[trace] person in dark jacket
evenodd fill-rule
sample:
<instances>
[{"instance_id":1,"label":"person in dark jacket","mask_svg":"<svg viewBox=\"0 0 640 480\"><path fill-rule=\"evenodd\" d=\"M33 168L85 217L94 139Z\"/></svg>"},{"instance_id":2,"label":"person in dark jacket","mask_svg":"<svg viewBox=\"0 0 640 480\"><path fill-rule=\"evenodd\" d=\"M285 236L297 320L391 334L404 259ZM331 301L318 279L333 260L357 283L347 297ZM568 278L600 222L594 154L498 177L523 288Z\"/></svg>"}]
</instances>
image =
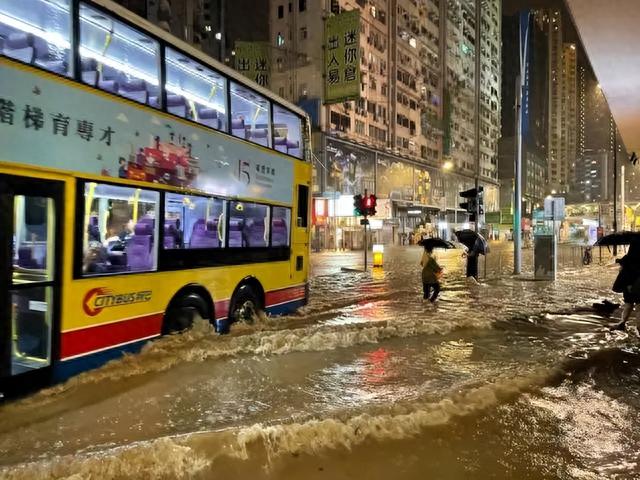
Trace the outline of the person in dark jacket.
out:
<instances>
[{"instance_id":1,"label":"person in dark jacket","mask_svg":"<svg viewBox=\"0 0 640 480\"><path fill-rule=\"evenodd\" d=\"M433 249L426 246L420 262L422 269L423 299L428 299L433 303L435 302L439 294L441 287L439 281L439 277L442 271L442 267L437 262L433 254ZM430 293L433 288L433 294Z\"/></svg>"},{"instance_id":2,"label":"person in dark jacket","mask_svg":"<svg viewBox=\"0 0 640 480\"><path fill-rule=\"evenodd\" d=\"M634 308L635 304L640 303L640 241L635 241L630 246L627 254L617 261L620 265L620 271L612 287L612 291L623 294L624 304L622 315L622 321L613 328L617 330L624 330Z\"/></svg>"}]
</instances>

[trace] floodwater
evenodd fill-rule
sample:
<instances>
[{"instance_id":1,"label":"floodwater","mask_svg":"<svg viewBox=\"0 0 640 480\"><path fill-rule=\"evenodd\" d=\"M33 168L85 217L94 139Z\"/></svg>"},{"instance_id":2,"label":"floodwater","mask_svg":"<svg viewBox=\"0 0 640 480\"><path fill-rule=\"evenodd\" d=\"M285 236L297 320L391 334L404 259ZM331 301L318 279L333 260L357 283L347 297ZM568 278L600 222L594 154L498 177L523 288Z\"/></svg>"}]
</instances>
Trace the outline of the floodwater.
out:
<instances>
[{"instance_id":1,"label":"floodwater","mask_svg":"<svg viewBox=\"0 0 640 480\"><path fill-rule=\"evenodd\" d=\"M625 334L607 329L617 319L599 316L590 308L593 302L619 299L609 290L618 268L611 264L580 266L573 251L564 252L558 282L535 282L528 275L512 278L509 245L497 245L489 256L482 285L469 285L462 279L460 251L438 253L446 271L443 295L435 305L422 301L418 262L421 254L419 247L388 248L383 269L365 273L339 271L341 266L356 267L361 260L359 254L315 254L310 304L296 315L278 319L260 319L255 325L234 327L231 336L217 337L205 323L190 332L150 343L141 354L128 357L34 395L0 407L0 478L17 479L84 478L304 479L457 479L468 478L567 479L640 478L638 416L640 412L640 337L634 323ZM525 252L525 269L530 271L530 253Z\"/></svg>"}]
</instances>

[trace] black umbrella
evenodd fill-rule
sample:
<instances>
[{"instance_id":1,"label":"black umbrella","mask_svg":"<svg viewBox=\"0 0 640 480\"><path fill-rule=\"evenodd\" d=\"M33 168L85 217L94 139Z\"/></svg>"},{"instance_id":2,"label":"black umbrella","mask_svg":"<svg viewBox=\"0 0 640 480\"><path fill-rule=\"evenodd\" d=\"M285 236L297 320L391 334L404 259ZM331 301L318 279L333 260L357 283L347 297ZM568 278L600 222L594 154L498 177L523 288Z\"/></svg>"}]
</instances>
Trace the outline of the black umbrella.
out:
<instances>
[{"instance_id":1,"label":"black umbrella","mask_svg":"<svg viewBox=\"0 0 640 480\"><path fill-rule=\"evenodd\" d=\"M419 241L418 244L422 246L426 249L432 250L437 248L448 249L452 249L456 248L452 242L439 238L426 238Z\"/></svg>"},{"instance_id":2,"label":"black umbrella","mask_svg":"<svg viewBox=\"0 0 640 480\"><path fill-rule=\"evenodd\" d=\"M628 245L636 242L640 242L640 232L634 232L625 231L621 232L618 232L606 235L596 241L594 245L597 246L613 246Z\"/></svg>"},{"instance_id":3,"label":"black umbrella","mask_svg":"<svg viewBox=\"0 0 640 480\"><path fill-rule=\"evenodd\" d=\"M470 229L466 229L464 230L456 231L454 232L460 243L467 247L470 252L474 252L478 254L486 254L488 251L488 246L486 241L481 235L474 231Z\"/></svg>"}]
</instances>

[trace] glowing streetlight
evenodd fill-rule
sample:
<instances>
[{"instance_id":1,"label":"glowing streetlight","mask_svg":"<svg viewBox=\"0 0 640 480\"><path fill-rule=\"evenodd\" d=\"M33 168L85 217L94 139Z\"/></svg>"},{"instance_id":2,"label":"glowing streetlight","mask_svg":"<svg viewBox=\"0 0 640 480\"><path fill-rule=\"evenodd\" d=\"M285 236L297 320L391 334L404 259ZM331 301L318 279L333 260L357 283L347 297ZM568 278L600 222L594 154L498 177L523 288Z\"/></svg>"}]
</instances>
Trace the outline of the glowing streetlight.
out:
<instances>
[{"instance_id":1,"label":"glowing streetlight","mask_svg":"<svg viewBox=\"0 0 640 480\"><path fill-rule=\"evenodd\" d=\"M452 169L453 167L454 166L452 161L445 161L443 165L442 164L442 168L444 171L448 171Z\"/></svg>"}]
</instances>

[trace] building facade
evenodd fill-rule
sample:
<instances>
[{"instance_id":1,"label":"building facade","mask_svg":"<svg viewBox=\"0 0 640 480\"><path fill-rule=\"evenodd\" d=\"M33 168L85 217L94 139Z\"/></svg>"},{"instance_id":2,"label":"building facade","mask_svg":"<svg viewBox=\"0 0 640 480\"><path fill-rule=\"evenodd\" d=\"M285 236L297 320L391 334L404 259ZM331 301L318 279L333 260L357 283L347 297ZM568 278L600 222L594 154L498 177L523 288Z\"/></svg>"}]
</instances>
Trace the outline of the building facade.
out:
<instances>
[{"instance_id":1,"label":"building facade","mask_svg":"<svg viewBox=\"0 0 640 480\"><path fill-rule=\"evenodd\" d=\"M576 45L572 43L564 43L563 48L562 61L563 65L562 72L562 104L560 128L561 135L560 142L560 166L563 170L566 183L560 192L566 195L570 195L573 186L571 181L576 162L577 144L577 102L578 98L577 79L577 52Z\"/></svg>"},{"instance_id":2,"label":"building facade","mask_svg":"<svg viewBox=\"0 0 640 480\"><path fill-rule=\"evenodd\" d=\"M548 113L548 35L546 23L547 14L543 11L530 11L529 16L529 46L526 58L523 83L522 114L522 180L523 212L525 216L530 216L533 210L541 205L547 192ZM516 84L520 66L519 38L520 32L520 14L504 17L502 35L503 41L502 112L501 138L499 142L499 155L500 203L502 208L513 208L514 192L514 170L516 151Z\"/></svg>"},{"instance_id":3,"label":"building facade","mask_svg":"<svg viewBox=\"0 0 640 480\"><path fill-rule=\"evenodd\" d=\"M386 207L372 227L379 241L397 241L398 233L407 232L420 224L433 231L446 224L465 224L466 215L458 207L460 191L473 187L478 173L475 125L475 55L477 42L481 53L479 171L480 183L485 189L485 211L498 209L497 168L497 146L500 122L501 21L499 0L482 1L481 42L476 39L475 4L473 0L351 0L309 2L272 0L270 4L270 41L273 48L272 88L277 93L307 110L313 120L314 146L317 161L314 167L314 196L323 215L316 215L320 246L331 248L342 246L356 247L360 228L349 207L340 214L340 202L347 202L354 193L374 192ZM360 13L360 56L361 86L360 99L332 105L324 105L325 80L323 73L324 24L318 20L341 11L357 9Z\"/></svg>"}]
</instances>

